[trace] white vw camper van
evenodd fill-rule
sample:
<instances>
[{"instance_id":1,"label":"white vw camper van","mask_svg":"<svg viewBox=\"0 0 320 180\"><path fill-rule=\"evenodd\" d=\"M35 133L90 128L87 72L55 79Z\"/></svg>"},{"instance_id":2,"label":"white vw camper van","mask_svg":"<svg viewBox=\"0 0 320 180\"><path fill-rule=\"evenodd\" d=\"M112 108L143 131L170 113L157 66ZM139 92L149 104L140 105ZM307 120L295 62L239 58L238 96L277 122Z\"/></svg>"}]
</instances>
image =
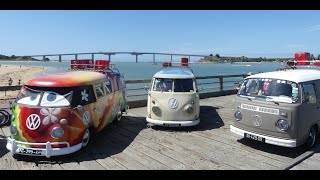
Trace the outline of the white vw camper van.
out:
<instances>
[{"instance_id":1,"label":"white vw camper van","mask_svg":"<svg viewBox=\"0 0 320 180\"><path fill-rule=\"evenodd\" d=\"M147 112L147 116L146 121L152 125L156 125L169 127L192 126L196 125L200 122L199 115L200 108L199 107L199 93L197 87L196 79L193 72L191 68L188 67L188 58L181 58L181 66L177 67L173 67L171 63L163 63L164 67L158 72L154 75L151 84L151 88L148 93Z\"/></svg>"}]
</instances>

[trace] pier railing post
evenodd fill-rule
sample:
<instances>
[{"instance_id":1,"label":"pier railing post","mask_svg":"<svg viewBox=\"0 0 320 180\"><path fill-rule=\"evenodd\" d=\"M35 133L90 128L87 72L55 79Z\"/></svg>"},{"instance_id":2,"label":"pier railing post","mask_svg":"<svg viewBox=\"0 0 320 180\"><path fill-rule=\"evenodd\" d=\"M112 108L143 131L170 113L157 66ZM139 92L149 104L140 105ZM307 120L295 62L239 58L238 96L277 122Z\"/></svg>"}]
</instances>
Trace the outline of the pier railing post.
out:
<instances>
[{"instance_id":1,"label":"pier railing post","mask_svg":"<svg viewBox=\"0 0 320 180\"><path fill-rule=\"evenodd\" d=\"M219 77L220 91L223 91L223 77Z\"/></svg>"}]
</instances>

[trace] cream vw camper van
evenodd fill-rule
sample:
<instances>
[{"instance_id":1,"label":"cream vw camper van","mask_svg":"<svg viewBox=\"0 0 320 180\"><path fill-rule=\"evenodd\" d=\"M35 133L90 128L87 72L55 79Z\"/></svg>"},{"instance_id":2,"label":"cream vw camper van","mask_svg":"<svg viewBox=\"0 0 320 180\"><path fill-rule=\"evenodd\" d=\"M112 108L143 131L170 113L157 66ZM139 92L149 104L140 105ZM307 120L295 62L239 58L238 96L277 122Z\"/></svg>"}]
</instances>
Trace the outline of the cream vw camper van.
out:
<instances>
[{"instance_id":1,"label":"cream vw camper van","mask_svg":"<svg viewBox=\"0 0 320 180\"><path fill-rule=\"evenodd\" d=\"M147 112L147 116L146 120L149 124L154 125L165 126L169 127L192 126L196 125L200 122L199 115L200 108L199 107L199 94L196 83L196 79L191 68L189 68L187 62L183 62L183 58L182 60L181 67L172 67L170 63L164 63L164 67L158 72L154 75L151 84L151 88L148 93Z\"/></svg>"},{"instance_id":2,"label":"cream vw camper van","mask_svg":"<svg viewBox=\"0 0 320 180\"><path fill-rule=\"evenodd\" d=\"M270 72L253 75L246 78L242 84L237 94L236 101L234 125L230 126L230 131L244 138L248 138L265 143L288 147L296 147L304 144L309 148L315 145L319 130L320 116L320 71L308 69L302 69L298 70L289 70Z\"/></svg>"}]
</instances>

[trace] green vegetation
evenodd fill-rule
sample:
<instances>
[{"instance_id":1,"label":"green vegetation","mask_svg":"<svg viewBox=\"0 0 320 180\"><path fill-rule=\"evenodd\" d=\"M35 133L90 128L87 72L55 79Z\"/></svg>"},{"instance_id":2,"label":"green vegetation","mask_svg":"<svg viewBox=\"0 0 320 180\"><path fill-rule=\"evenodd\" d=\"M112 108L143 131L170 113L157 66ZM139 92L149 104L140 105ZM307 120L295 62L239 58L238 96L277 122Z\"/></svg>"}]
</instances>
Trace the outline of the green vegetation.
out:
<instances>
[{"instance_id":1,"label":"green vegetation","mask_svg":"<svg viewBox=\"0 0 320 180\"><path fill-rule=\"evenodd\" d=\"M14 60L21 61L40 61L37 59L26 56L14 56L16 55L8 56L0 54L0 60L6 60L10 61ZM50 58L45 58L45 61L48 61L49 59Z\"/></svg>"},{"instance_id":2,"label":"green vegetation","mask_svg":"<svg viewBox=\"0 0 320 180\"><path fill-rule=\"evenodd\" d=\"M263 57L255 58L250 58L243 56L239 57L221 56L218 54L214 55L214 57L211 53L209 56L200 59L199 62L218 62L216 63L222 62L226 62L224 61L231 62L281 62L286 61L293 58L265 58L267 57L261 58Z\"/></svg>"}]
</instances>

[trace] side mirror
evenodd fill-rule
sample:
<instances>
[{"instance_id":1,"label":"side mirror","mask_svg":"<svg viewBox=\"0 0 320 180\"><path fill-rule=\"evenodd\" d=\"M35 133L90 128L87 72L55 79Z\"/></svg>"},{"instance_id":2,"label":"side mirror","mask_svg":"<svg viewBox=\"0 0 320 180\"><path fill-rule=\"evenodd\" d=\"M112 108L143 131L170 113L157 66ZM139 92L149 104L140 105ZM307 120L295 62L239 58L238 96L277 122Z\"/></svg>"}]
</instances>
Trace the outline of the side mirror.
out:
<instances>
[{"instance_id":1,"label":"side mirror","mask_svg":"<svg viewBox=\"0 0 320 180\"><path fill-rule=\"evenodd\" d=\"M145 86L144 89L144 90L149 91L150 90L149 87Z\"/></svg>"}]
</instances>

